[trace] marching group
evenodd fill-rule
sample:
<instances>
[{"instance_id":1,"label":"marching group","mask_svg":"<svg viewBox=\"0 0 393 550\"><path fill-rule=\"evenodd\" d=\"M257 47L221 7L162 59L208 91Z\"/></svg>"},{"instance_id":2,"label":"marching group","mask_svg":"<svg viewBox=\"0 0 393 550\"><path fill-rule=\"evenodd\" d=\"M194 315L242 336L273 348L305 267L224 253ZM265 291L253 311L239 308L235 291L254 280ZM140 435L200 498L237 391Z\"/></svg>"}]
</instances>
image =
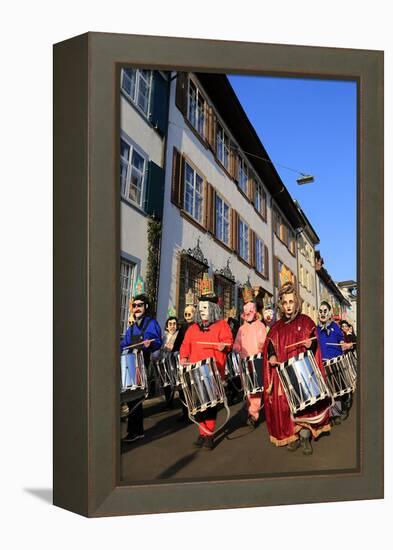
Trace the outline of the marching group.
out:
<instances>
[{"instance_id":1,"label":"marching group","mask_svg":"<svg viewBox=\"0 0 393 550\"><path fill-rule=\"evenodd\" d=\"M276 446L285 446L294 453L300 446L304 455L313 454L312 440L331 430L331 425L339 424L347 418L352 402L352 392L347 392L332 402L331 398L322 399L306 407L298 414L294 415L280 379L278 366L283 363L302 354L312 352L313 360L322 378L326 380L325 362L356 350L356 337L350 324L343 319L338 325L332 318L332 307L327 301L322 301L319 307L318 324L301 312L301 300L294 285L289 282L283 285L279 291L277 307L280 318L275 322L273 305L267 304L262 310L256 302L252 290L247 288L243 293L244 304L240 327L236 319L223 320L220 306L213 291L212 282L206 277L202 283L197 305L187 305L184 312L184 323L180 324L176 316L170 315L165 323L164 336L157 321L149 315L149 302L146 294L137 294L131 301L133 320L121 342L121 350L134 345L142 351L145 364L166 353L178 352L180 365L188 365L212 358L221 378L225 381L227 357L229 353L237 353L242 360L252 356L259 357L255 364L260 385L265 390L247 395L247 424L256 429L263 411L270 440ZM217 414L219 409L218 405L210 406L194 416L200 432L194 444L198 448L213 449ZM144 437L143 418L143 403L139 402L127 417L127 434L123 442L134 442ZM185 405L183 391L178 389L182 404L182 420L187 421L190 414ZM164 390L167 403L171 403L175 391L167 386Z\"/></svg>"}]
</instances>

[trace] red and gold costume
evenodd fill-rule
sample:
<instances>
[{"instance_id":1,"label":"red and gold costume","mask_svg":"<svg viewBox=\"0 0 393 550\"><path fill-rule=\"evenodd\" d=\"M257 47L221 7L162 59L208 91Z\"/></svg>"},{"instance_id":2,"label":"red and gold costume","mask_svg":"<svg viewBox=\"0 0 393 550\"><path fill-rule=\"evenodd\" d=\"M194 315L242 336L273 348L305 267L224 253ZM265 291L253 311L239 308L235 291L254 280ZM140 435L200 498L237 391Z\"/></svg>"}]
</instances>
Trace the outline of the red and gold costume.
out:
<instances>
[{"instance_id":1,"label":"red and gold costume","mask_svg":"<svg viewBox=\"0 0 393 550\"><path fill-rule=\"evenodd\" d=\"M329 405L324 401L319 402L315 406L307 408L293 420L289 407L287 399L279 379L277 368L271 365L267 359L274 353L279 363L285 362L292 357L308 350L303 343L286 349L286 346L317 336L316 325L309 316L299 313L292 321L281 319L270 329L265 342L264 355L264 401L267 426L271 442L278 446L282 446L297 440L299 431L303 428L307 428L314 438L322 433L330 430L329 417ZM313 340L314 344L313 351L317 365L326 380L326 376L317 340ZM311 422L313 418L323 413L326 408L326 413L322 415L322 419L316 423Z\"/></svg>"}]
</instances>

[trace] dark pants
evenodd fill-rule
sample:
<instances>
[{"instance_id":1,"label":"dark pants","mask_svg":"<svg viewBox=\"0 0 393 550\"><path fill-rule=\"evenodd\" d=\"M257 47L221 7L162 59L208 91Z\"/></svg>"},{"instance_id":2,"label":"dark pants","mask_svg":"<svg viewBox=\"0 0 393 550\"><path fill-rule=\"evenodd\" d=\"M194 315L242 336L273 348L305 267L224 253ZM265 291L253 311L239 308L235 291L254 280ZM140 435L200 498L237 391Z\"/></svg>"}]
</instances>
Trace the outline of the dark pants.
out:
<instances>
[{"instance_id":1,"label":"dark pants","mask_svg":"<svg viewBox=\"0 0 393 550\"><path fill-rule=\"evenodd\" d=\"M143 420L143 406L141 402L139 405L138 404L128 417L128 435L144 435ZM131 406L131 404L128 405Z\"/></svg>"}]
</instances>

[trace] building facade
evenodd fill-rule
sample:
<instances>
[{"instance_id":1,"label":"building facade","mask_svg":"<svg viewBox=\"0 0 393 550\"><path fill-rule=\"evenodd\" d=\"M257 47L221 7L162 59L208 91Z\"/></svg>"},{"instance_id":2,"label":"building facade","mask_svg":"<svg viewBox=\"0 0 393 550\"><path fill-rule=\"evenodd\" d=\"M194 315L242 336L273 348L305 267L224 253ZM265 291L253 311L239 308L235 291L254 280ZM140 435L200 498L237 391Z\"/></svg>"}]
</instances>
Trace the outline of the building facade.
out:
<instances>
[{"instance_id":1,"label":"building facade","mask_svg":"<svg viewBox=\"0 0 393 550\"><path fill-rule=\"evenodd\" d=\"M324 262L319 251L316 251L315 256L316 261L315 265L317 276L317 293L318 305L323 300L327 301L332 305L333 319L338 322L342 319L347 319L351 314L351 305L348 299L343 294L328 272L323 266Z\"/></svg>"},{"instance_id":2,"label":"building facade","mask_svg":"<svg viewBox=\"0 0 393 550\"><path fill-rule=\"evenodd\" d=\"M353 327L356 334L357 320L357 285L356 281L351 280L347 281L336 282L337 284L343 294L350 304L350 308L347 313L345 318Z\"/></svg>"},{"instance_id":3,"label":"building facade","mask_svg":"<svg viewBox=\"0 0 393 550\"><path fill-rule=\"evenodd\" d=\"M159 221L162 217L162 211L165 177L164 166L169 94L169 81L168 74L156 71L123 68L121 72L120 93L120 251L121 302L120 331L123 335L128 325L128 315L129 301L135 281L139 275L145 280L148 278L149 224L154 219Z\"/></svg>"}]
</instances>

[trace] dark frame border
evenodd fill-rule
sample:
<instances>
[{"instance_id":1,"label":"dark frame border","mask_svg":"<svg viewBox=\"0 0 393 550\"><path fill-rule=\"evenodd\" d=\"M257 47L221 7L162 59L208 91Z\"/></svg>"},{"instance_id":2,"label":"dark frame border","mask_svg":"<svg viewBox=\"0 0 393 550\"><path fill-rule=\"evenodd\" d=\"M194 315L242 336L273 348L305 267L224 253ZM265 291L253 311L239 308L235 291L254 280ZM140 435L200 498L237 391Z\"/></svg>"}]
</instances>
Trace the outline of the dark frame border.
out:
<instances>
[{"instance_id":1,"label":"dark frame border","mask_svg":"<svg viewBox=\"0 0 393 550\"><path fill-rule=\"evenodd\" d=\"M54 457L54 504L89 517L305 503L383 498L383 52L374 51L100 33L89 33L54 45L54 411L53 415ZM362 367L360 419L360 469L342 473L179 483L119 485L118 420L115 405L118 401L113 366L118 358L117 339L118 297L119 211L118 186L113 184L117 168L116 120L118 88L115 78L120 65L201 71L358 80L358 86L358 289L359 354Z\"/></svg>"}]
</instances>

